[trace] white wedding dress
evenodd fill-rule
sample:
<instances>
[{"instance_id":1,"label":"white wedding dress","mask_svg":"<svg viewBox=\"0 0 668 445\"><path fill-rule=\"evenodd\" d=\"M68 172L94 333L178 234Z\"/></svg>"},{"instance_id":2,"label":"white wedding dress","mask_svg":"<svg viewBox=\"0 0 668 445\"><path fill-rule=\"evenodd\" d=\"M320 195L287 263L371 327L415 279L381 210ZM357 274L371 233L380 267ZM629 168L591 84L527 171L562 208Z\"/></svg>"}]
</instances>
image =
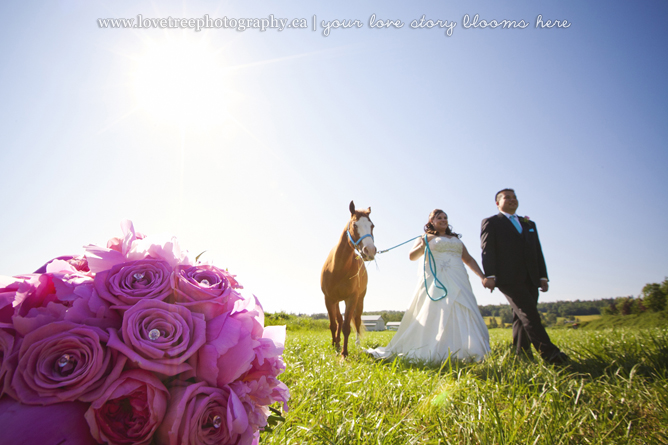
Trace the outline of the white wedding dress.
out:
<instances>
[{"instance_id":1,"label":"white wedding dress","mask_svg":"<svg viewBox=\"0 0 668 445\"><path fill-rule=\"evenodd\" d=\"M435 263L436 277L447 288L447 296L439 301L433 301L427 294L425 286L424 269L426 255L420 258L419 279L412 303L404 315L398 330L387 346L374 349L368 349L367 352L378 358L386 358L397 355L409 358L435 362L445 361L451 354L453 358L479 361L490 350L488 330L478 308L462 258L463 244L457 237L434 237L429 244ZM443 296L444 292L437 284L427 264L426 273L426 281L430 296L435 299Z\"/></svg>"}]
</instances>

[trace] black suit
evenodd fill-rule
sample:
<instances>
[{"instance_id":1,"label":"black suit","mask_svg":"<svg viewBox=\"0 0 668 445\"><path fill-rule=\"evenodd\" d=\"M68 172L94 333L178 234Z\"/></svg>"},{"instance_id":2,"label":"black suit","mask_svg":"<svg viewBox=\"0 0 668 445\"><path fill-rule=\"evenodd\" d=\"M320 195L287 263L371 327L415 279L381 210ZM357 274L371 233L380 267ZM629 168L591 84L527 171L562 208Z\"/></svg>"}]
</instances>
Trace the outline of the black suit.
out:
<instances>
[{"instance_id":1,"label":"black suit","mask_svg":"<svg viewBox=\"0 0 668 445\"><path fill-rule=\"evenodd\" d=\"M560 351L551 341L541 322L540 315L537 309L538 293L541 278L547 278L547 271L535 223L521 218L522 233L520 234L512 222L502 213L482 220L481 235L482 263L486 277L494 276L498 288L505 295L513 310L513 339L517 354L524 353L532 357L531 344L538 350L543 358L549 360Z\"/></svg>"}]
</instances>

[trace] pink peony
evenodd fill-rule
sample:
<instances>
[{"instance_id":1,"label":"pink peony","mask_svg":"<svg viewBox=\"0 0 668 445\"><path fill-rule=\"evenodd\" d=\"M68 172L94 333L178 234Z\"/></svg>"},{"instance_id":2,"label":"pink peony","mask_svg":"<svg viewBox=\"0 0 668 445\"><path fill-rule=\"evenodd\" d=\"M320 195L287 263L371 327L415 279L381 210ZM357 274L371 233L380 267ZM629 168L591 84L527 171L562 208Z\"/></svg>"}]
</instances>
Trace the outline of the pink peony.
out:
<instances>
[{"instance_id":1,"label":"pink peony","mask_svg":"<svg viewBox=\"0 0 668 445\"><path fill-rule=\"evenodd\" d=\"M249 421L255 428L262 428L266 425L269 412L267 406L277 402L282 402L284 410L288 410L287 402L290 396L287 386L276 377L286 369L281 356L286 335L284 326L271 326L264 329L263 338L258 340L259 344L255 349L256 355L248 372L238 380L229 385L235 391L248 411Z\"/></svg>"},{"instance_id":2,"label":"pink peony","mask_svg":"<svg viewBox=\"0 0 668 445\"><path fill-rule=\"evenodd\" d=\"M207 386L203 381L183 387L177 387L170 389L171 401L164 421L156 433L157 443L167 445L193 445L220 444L251 445L254 439L254 432L248 421L246 412L243 405L235 393L227 385L219 388Z\"/></svg>"},{"instance_id":3,"label":"pink peony","mask_svg":"<svg viewBox=\"0 0 668 445\"><path fill-rule=\"evenodd\" d=\"M124 238L112 238L108 243L106 248L94 245L86 246L86 256L90 270L95 273L110 269L114 266L129 261L134 261L146 259L155 259L165 261L173 268L178 265L191 264L186 251L181 251L177 238L161 235L145 236L136 232L131 221L125 219L121 224Z\"/></svg>"},{"instance_id":4,"label":"pink peony","mask_svg":"<svg viewBox=\"0 0 668 445\"><path fill-rule=\"evenodd\" d=\"M256 356L249 371L241 378L250 388L250 396L257 404L268 405L278 402L283 402L284 410L288 410L287 402L289 398L289 392L286 386L276 378L286 369L282 356L286 334L286 326L269 326L264 329L263 338L259 339L259 346L255 348Z\"/></svg>"},{"instance_id":5,"label":"pink peony","mask_svg":"<svg viewBox=\"0 0 668 445\"><path fill-rule=\"evenodd\" d=\"M65 255L67 256L61 256L51 260L34 272L36 274L41 274L45 273L50 272L49 268L55 263L60 262L65 263L73 270L85 274L90 272L86 258L83 256Z\"/></svg>"},{"instance_id":6,"label":"pink peony","mask_svg":"<svg viewBox=\"0 0 668 445\"><path fill-rule=\"evenodd\" d=\"M255 356L254 348L260 344L256 341L258 329L261 333L262 327L256 319L257 313L253 311L244 311L240 312L223 314L207 322L206 337L206 343L199 351L192 362L196 370L197 377L205 381L212 386L222 386L230 383L237 379L251 368L251 364Z\"/></svg>"},{"instance_id":7,"label":"pink peony","mask_svg":"<svg viewBox=\"0 0 668 445\"><path fill-rule=\"evenodd\" d=\"M25 280L20 284L14 299L15 313L12 320L13 326L20 335L25 335L44 325L63 320L105 328L110 327L120 327L121 318L116 312L111 310L109 303L102 300L94 293L93 279L84 275L53 273L46 274L26 276Z\"/></svg>"},{"instance_id":8,"label":"pink peony","mask_svg":"<svg viewBox=\"0 0 668 445\"><path fill-rule=\"evenodd\" d=\"M173 284L176 304L182 305L193 311L204 314L206 319L209 320L232 309L236 301L241 300L242 296L233 290L241 287L230 273L214 266L206 265L198 265L196 266L176 266L173 277Z\"/></svg>"},{"instance_id":9,"label":"pink peony","mask_svg":"<svg viewBox=\"0 0 668 445\"><path fill-rule=\"evenodd\" d=\"M13 303L14 308L14 314L22 316L26 316L31 309L35 308L46 307L50 301L57 301L56 290L51 276L44 274L25 275L23 280L19 285L15 295Z\"/></svg>"},{"instance_id":10,"label":"pink peony","mask_svg":"<svg viewBox=\"0 0 668 445\"><path fill-rule=\"evenodd\" d=\"M42 326L24 337L18 353L18 362L14 370L9 366L7 372L12 372L11 385L16 397L23 403L45 405L74 400L90 401L97 398L120 374L127 359L104 345L109 338L107 333L98 328L62 321Z\"/></svg>"},{"instance_id":11,"label":"pink peony","mask_svg":"<svg viewBox=\"0 0 668 445\"><path fill-rule=\"evenodd\" d=\"M110 303L100 298L94 287L93 280L77 287L72 292L80 298L74 299L65 314L64 320L76 323L99 327L104 329L109 328L120 328L122 321L121 315L111 307Z\"/></svg>"},{"instance_id":12,"label":"pink peony","mask_svg":"<svg viewBox=\"0 0 668 445\"><path fill-rule=\"evenodd\" d=\"M15 312L14 303L17 292L25 280L11 277L0 276L0 327L13 328L12 319Z\"/></svg>"},{"instance_id":13,"label":"pink peony","mask_svg":"<svg viewBox=\"0 0 668 445\"><path fill-rule=\"evenodd\" d=\"M172 296L172 291L170 281L172 270L168 262L157 260L140 260L117 264L110 269L96 274L95 279L95 288L101 298L119 306L132 305L144 299L164 300Z\"/></svg>"},{"instance_id":14,"label":"pink peony","mask_svg":"<svg viewBox=\"0 0 668 445\"><path fill-rule=\"evenodd\" d=\"M166 411L169 393L160 380L148 371L138 369L125 372L114 382L107 389L97 400L93 401L85 414L85 418L89 425L92 436L99 442L106 442L111 445L122 444L142 445L151 443L152 438L158 427L162 422Z\"/></svg>"},{"instance_id":15,"label":"pink peony","mask_svg":"<svg viewBox=\"0 0 668 445\"><path fill-rule=\"evenodd\" d=\"M206 339L206 325L203 315L196 313L192 313L186 308L155 300L142 300L133 306L124 313L121 331L122 341L115 330L110 330L109 347L116 349L125 355L140 368L169 376L173 376L192 369L190 365L185 363L204 343Z\"/></svg>"},{"instance_id":16,"label":"pink peony","mask_svg":"<svg viewBox=\"0 0 668 445\"><path fill-rule=\"evenodd\" d=\"M12 318L13 327L15 328L19 335L25 335L41 326L63 319L67 308L67 303L63 304L58 298L52 276L45 274L32 274L23 276L21 281L16 291L12 305L14 306L14 314Z\"/></svg>"}]
</instances>

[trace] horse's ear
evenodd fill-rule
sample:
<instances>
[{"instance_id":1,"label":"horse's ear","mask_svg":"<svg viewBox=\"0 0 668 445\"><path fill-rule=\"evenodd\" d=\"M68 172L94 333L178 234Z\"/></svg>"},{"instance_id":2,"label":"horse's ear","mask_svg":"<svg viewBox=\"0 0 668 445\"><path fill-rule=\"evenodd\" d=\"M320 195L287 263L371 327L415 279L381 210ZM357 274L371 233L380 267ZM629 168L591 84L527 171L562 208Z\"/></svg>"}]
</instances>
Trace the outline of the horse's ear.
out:
<instances>
[{"instance_id":1,"label":"horse's ear","mask_svg":"<svg viewBox=\"0 0 668 445\"><path fill-rule=\"evenodd\" d=\"M370 214L371 210L370 206L369 208L368 206L366 213L369 214Z\"/></svg>"},{"instance_id":2,"label":"horse's ear","mask_svg":"<svg viewBox=\"0 0 668 445\"><path fill-rule=\"evenodd\" d=\"M355 212L355 206L353 201L351 200L350 204L349 209L351 213L352 216Z\"/></svg>"}]
</instances>

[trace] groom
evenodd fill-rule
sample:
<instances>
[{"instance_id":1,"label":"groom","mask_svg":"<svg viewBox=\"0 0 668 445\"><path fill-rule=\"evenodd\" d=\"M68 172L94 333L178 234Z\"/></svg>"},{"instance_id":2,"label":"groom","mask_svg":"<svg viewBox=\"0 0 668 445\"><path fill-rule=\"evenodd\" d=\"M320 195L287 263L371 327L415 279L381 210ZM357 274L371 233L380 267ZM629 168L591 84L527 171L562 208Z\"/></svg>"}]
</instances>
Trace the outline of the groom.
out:
<instances>
[{"instance_id":1,"label":"groom","mask_svg":"<svg viewBox=\"0 0 668 445\"><path fill-rule=\"evenodd\" d=\"M500 212L496 215L482 220L481 237L482 259L485 276L483 285L492 291L496 286L505 295L513 310L513 343L518 355L524 354L532 358L531 343L542 356L549 364L565 364L568 360L568 356L552 343L542 323L537 307L539 287L545 293L548 289L548 280L546 267L535 223L515 214L519 202L513 189L503 189L496 194L496 204Z\"/></svg>"}]
</instances>

